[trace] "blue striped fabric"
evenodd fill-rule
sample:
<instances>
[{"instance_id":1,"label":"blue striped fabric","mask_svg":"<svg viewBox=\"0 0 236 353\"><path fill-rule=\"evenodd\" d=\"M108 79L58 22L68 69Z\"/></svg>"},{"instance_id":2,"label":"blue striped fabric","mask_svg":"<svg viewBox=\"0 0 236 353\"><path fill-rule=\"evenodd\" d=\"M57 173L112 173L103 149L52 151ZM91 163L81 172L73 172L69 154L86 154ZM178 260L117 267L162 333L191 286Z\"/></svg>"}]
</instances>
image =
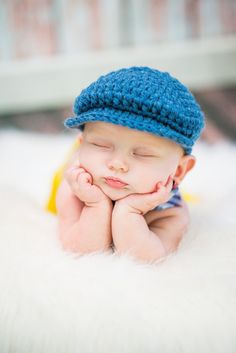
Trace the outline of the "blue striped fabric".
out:
<instances>
[{"instance_id":1,"label":"blue striped fabric","mask_svg":"<svg viewBox=\"0 0 236 353\"><path fill-rule=\"evenodd\" d=\"M161 204L154 208L154 210L163 210L174 207L178 207L181 206L182 202L182 198L180 192L178 188L174 188L176 189L172 189L171 194L171 196L169 200L165 203Z\"/></svg>"}]
</instances>

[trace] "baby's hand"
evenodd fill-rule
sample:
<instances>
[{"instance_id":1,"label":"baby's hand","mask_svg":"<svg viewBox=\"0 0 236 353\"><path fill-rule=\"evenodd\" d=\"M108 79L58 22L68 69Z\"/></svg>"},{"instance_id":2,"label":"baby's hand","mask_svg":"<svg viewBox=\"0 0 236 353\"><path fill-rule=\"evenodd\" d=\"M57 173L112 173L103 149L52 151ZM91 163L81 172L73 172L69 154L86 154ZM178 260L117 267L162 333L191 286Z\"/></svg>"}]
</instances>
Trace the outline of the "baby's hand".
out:
<instances>
[{"instance_id":1,"label":"baby's hand","mask_svg":"<svg viewBox=\"0 0 236 353\"><path fill-rule=\"evenodd\" d=\"M145 214L149 211L153 209L157 206L168 201L170 198L170 191L172 190L173 182L173 177L171 176L170 175L165 185L161 182L158 182L156 186L156 190L153 192L148 193L144 194L133 194L126 197L116 202L116 207L128 207L129 212L133 212L141 214Z\"/></svg>"},{"instance_id":2,"label":"baby's hand","mask_svg":"<svg viewBox=\"0 0 236 353\"><path fill-rule=\"evenodd\" d=\"M109 198L102 192L102 191L99 187L93 184L92 176L83 168L80 166L79 162L75 162L65 173L65 177L67 181L70 186L73 193L83 202L88 206L99 203Z\"/></svg>"}]
</instances>

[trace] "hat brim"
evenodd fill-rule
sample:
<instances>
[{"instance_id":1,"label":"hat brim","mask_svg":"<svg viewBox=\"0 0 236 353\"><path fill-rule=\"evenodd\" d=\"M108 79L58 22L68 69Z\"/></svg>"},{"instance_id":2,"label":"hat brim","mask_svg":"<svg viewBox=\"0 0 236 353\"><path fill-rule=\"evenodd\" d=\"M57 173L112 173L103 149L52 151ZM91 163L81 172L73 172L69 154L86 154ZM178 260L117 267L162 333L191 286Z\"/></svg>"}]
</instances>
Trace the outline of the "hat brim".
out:
<instances>
[{"instance_id":1,"label":"hat brim","mask_svg":"<svg viewBox=\"0 0 236 353\"><path fill-rule=\"evenodd\" d=\"M190 142L186 137L175 131L168 126L166 126L159 122L157 118L146 117L133 113L118 110L105 107L107 108L96 108L85 112L65 120L64 125L69 128L78 128L82 130L84 125L89 122L105 122L114 124L119 125L133 129L154 134L164 138L167 138L173 141L182 146L185 151L185 153L190 154L192 149L192 146Z\"/></svg>"}]
</instances>

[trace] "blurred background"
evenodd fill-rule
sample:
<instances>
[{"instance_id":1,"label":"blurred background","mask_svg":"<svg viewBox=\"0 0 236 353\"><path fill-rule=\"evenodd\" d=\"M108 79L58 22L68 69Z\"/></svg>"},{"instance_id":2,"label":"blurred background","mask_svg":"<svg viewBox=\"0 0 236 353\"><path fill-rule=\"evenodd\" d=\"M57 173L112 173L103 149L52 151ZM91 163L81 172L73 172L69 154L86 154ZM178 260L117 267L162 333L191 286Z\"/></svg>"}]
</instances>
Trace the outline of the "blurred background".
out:
<instances>
[{"instance_id":1,"label":"blurred background","mask_svg":"<svg viewBox=\"0 0 236 353\"><path fill-rule=\"evenodd\" d=\"M202 138L211 143L224 139L236 140L236 0L0 0L0 129L15 128L46 133L64 133L63 120L72 114L73 100L85 86L102 74L114 69L135 65L145 65L169 72L178 78L190 88L201 105L206 115L207 127Z\"/></svg>"}]
</instances>

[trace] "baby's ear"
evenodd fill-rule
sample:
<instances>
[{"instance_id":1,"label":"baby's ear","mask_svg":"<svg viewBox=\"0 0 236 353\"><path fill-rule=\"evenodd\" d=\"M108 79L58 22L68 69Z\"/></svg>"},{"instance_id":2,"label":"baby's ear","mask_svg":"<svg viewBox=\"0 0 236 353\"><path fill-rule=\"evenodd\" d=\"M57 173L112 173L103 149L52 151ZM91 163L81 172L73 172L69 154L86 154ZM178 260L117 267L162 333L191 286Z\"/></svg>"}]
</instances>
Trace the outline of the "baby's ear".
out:
<instances>
[{"instance_id":1,"label":"baby's ear","mask_svg":"<svg viewBox=\"0 0 236 353\"><path fill-rule=\"evenodd\" d=\"M174 180L177 185L179 185L184 178L187 173L194 167L196 162L196 158L194 156L190 155L185 155L183 156L182 156L174 176Z\"/></svg>"}]
</instances>

